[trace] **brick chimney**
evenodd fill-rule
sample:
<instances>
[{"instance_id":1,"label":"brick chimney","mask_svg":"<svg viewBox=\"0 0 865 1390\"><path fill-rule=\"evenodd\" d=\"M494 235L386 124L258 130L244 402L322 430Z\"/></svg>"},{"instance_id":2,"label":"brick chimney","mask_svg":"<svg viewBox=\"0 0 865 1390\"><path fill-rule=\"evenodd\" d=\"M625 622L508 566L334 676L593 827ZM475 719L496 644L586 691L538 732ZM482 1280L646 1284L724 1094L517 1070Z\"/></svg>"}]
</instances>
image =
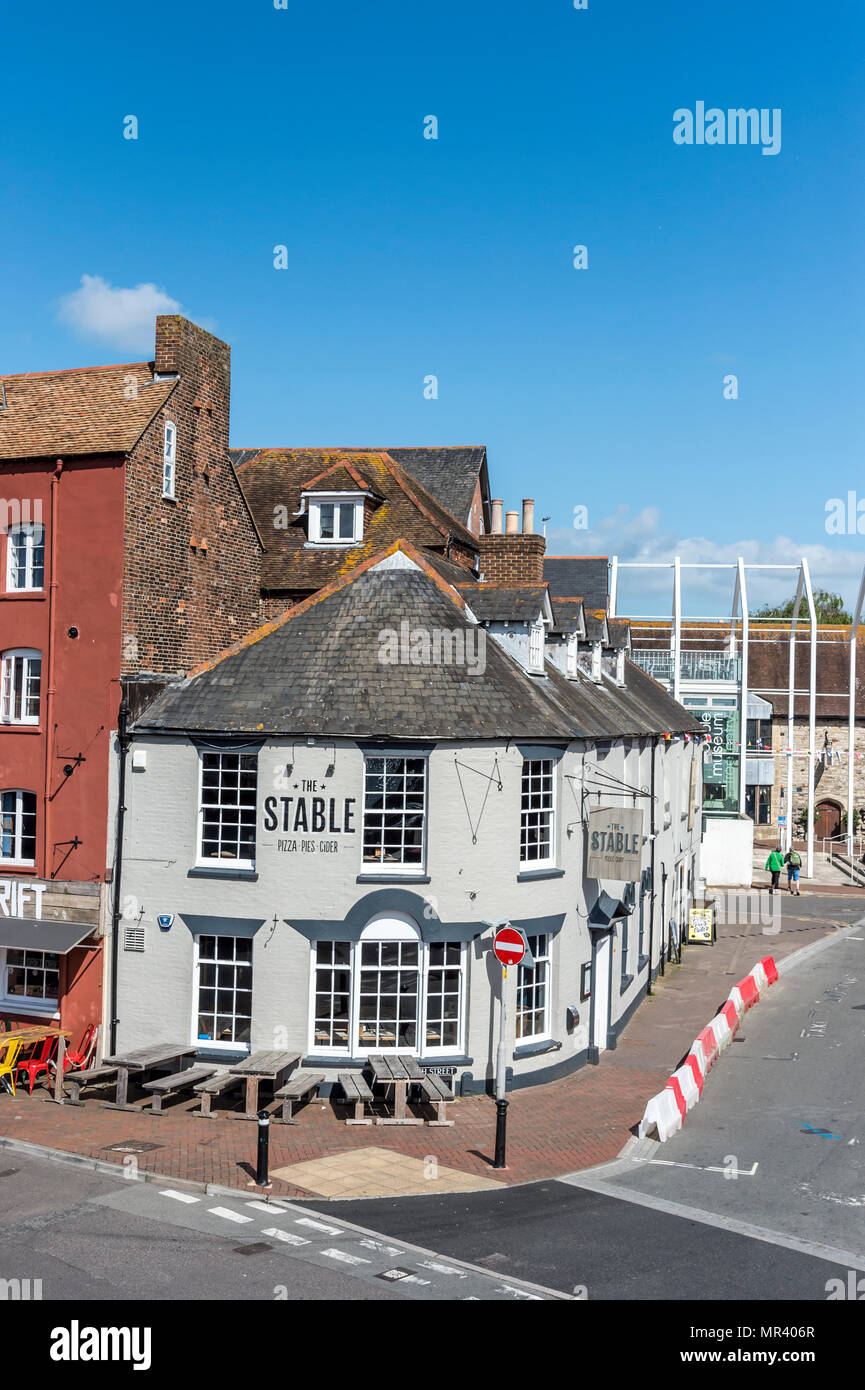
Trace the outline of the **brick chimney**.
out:
<instances>
[{"instance_id":1,"label":"brick chimney","mask_svg":"<svg viewBox=\"0 0 865 1390\"><path fill-rule=\"evenodd\" d=\"M505 533L493 533L479 537L480 568L484 581L514 587L543 584L543 559L546 547L545 538L524 528L533 524L533 504L530 499L525 499L523 505L524 531L518 531L518 512L508 512Z\"/></svg>"}]
</instances>

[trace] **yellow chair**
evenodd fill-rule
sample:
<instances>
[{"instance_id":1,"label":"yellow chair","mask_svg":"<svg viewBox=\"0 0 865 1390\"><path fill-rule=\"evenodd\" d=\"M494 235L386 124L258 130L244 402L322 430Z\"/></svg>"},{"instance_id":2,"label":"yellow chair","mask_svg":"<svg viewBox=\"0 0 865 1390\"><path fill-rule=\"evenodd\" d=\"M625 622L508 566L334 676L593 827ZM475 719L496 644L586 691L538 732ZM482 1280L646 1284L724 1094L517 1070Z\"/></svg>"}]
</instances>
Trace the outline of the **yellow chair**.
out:
<instances>
[{"instance_id":1,"label":"yellow chair","mask_svg":"<svg viewBox=\"0 0 865 1390\"><path fill-rule=\"evenodd\" d=\"M14 1038L4 1044L0 1040L0 1079L10 1090L14 1098L15 1092L14 1070L17 1058L23 1046L21 1038Z\"/></svg>"}]
</instances>

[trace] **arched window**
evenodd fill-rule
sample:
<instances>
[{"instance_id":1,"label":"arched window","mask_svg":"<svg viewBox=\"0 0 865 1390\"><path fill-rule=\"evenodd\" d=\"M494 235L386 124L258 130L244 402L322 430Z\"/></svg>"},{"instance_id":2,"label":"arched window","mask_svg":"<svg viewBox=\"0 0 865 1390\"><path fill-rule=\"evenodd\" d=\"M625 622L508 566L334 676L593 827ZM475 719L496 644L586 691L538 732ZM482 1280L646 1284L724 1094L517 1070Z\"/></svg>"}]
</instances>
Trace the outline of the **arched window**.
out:
<instances>
[{"instance_id":1,"label":"arched window","mask_svg":"<svg viewBox=\"0 0 865 1390\"><path fill-rule=\"evenodd\" d=\"M320 941L314 949L311 1049L353 1055L393 1051L409 1052L424 1058L464 1052L466 945L460 941L423 942L415 922L406 914L379 913L368 922L357 942Z\"/></svg>"},{"instance_id":2,"label":"arched window","mask_svg":"<svg viewBox=\"0 0 865 1390\"><path fill-rule=\"evenodd\" d=\"M24 724L33 725L39 723L42 653L36 649L22 649L5 650L0 661L0 722L8 724Z\"/></svg>"},{"instance_id":3,"label":"arched window","mask_svg":"<svg viewBox=\"0 0 865 1390\"><path fill-rule=\"evenodd\" d=\"M0 863L30 866L35 865L36 839L36 793L16 789L3 791L0 795Z\"/></svg>"}]
</instances>

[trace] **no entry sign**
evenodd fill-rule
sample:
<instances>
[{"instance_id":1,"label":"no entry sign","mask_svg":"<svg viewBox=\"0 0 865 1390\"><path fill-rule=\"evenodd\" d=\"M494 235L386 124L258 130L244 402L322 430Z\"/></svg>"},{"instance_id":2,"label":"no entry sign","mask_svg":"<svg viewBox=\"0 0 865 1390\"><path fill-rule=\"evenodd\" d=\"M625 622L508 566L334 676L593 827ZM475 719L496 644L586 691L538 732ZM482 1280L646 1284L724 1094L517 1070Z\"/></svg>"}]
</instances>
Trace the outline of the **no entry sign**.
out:
<instances>
[{"instance_id":1,"label":"no entry sign","mask_svg":"<svg viewBox=\"0 0 865 1390\"><path fill-rule=\"evenodd\" d=\"M515 929L511 927L506 927L499 930L494 937L493 948L496 957L505 967L520 963L525 953L525 945L521 934Z\"/></svg>"}]
</instances>

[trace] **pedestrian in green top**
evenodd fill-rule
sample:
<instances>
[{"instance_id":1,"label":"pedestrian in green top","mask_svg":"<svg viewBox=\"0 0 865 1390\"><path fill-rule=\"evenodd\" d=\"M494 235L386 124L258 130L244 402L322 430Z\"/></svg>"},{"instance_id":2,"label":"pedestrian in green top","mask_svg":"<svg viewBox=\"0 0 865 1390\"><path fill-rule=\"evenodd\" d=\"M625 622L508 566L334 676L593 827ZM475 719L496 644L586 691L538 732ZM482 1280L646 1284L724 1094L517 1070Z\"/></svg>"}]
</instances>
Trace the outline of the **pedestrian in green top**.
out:
<instances>
[{"instance_id":1,"label":"pedestrian in green top","mask_svg":"<svg viewBox=\"0 0 865 1390\"><path fill-rule=\"evenodd\" d=\"M779 885L780 873L784 865L784 859L780 847L771 852L764 867L771 873L771 885L768 892L772 894Z\"/></svg>"}]
</instances>

